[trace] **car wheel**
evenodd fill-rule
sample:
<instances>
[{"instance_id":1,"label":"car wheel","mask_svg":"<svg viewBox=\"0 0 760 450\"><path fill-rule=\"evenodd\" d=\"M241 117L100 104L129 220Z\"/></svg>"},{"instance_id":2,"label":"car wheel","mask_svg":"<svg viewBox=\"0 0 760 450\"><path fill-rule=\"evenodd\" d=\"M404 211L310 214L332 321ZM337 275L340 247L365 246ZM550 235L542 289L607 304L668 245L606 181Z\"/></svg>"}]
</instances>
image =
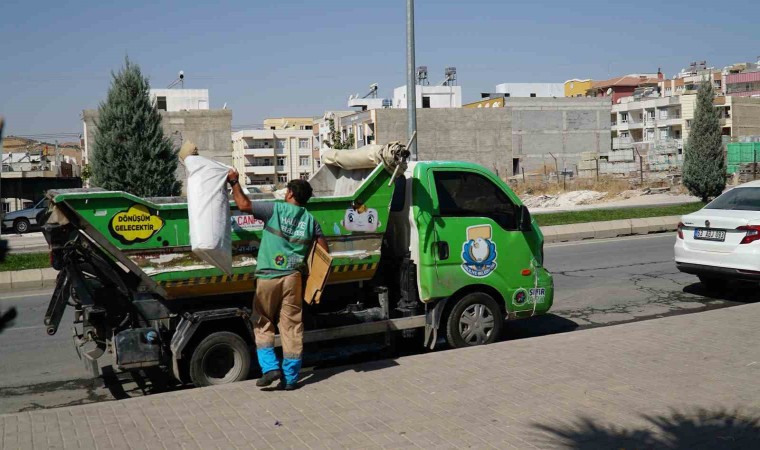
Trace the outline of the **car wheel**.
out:
<instances>
[{"instance_id":1,"label":"car wheel","mask_svg":"<svg viewBox=\"0 0 760 450\"><path fill-rule=\"evenodd\" d=\"M727 280L715 277L708 276L702 275L697 276L704 287L708 292L717 292L721 291L725 289L727 284Z\"/></svg>"},{"instance_id":2,"label":"car wheel","mask_svg":"<svg viewBox=\"0 0 760 450\"><path fill-rule=\"evenodd\" d=\"M249 347L245 340L240 336L231 332L216 332L207 336L197 345L192 354L189 364L189 375L192 382L197 387L230 383L247 379L249 374L251 359Z\"/></svg>"},{"instance_id":3,"label":"car wheel","mask_svg":"<svg viewBox=\"0 0 760 450\"><path fill-rule=\"evenodd\" d=\"M23 218L21 219L17 219L14 223L14 231L19 234L21 234L25 233L29 231L30 225L29 221L27 219Z\"/></svg>"},{"instance_id":4,"label":"car wheel","mask_svg":"<svg viewBox=\"0 0 760 450\"><path fill-rule=\"evenodd\" d=\"M447 320L447 341L451 347L457 348L494 343L500 335L503 321L502 313L497 302L490 296L484 293L472 293L463 297L453 306Z\"/></svg>"}]
</instances>

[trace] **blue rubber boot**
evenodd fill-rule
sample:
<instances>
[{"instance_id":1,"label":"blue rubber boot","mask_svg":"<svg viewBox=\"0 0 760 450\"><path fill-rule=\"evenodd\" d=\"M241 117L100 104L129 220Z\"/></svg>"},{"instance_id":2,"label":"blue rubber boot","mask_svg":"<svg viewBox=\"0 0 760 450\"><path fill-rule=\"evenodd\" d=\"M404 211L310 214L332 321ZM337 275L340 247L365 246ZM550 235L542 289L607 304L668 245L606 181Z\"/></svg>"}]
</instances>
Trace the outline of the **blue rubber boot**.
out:
<instances>
[{"instance_id":1,"label":"blue rubber boot","mask_svg":"<svg viewBox=\"0 0 760 450\"><path fill-rule=\"evenodd\" d=\"M285 358L282 365L284 377L285 385L285 390L292 390L296 388L300 370L301 369L302 361L301 359L293 359Z\"/></svg>"},{"instance_id":2,"label":"blue rubber boot","mask_svg":"<svg viewBox=\"0 0 760 450\"><path fill-rule=\"evenodd\" d=\"M270 385L273 382L283 377L279 367L279 363L273 347L266 347L264 348L257 348L257 357L263 376L256 382L257 386L261 387Z\"/></svg>"}]
</instances>

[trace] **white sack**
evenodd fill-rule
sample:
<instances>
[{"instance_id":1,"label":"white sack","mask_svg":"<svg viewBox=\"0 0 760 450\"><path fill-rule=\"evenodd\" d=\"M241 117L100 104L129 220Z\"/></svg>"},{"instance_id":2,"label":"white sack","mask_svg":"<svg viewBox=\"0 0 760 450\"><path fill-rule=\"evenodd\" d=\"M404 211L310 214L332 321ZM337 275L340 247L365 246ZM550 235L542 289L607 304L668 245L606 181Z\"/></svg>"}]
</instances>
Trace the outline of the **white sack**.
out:
<instances>
[{"instance_id":1,"label":"white sack","mask_svg":"<svg viewBox=\"0 0 760 450\"><path fill-rule=\"evenodd\" d=\"M231 230L229 198L226 187L227 175L230 167L215 161L200 156L190 155L183 161L188 173L187 186L187 199L191 247L193 252L200 258L229 275L232 271Z\"/></svg>"}]
</instances>

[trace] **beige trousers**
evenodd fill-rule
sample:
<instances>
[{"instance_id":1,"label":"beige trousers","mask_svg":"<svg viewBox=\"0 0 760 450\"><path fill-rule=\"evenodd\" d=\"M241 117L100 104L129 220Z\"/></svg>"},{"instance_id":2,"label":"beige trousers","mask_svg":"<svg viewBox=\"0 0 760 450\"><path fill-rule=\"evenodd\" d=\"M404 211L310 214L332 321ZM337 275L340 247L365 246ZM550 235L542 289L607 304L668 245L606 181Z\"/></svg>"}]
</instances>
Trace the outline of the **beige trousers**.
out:
<instances>
[{"instance_id":1,"label":"beige trousers","mask_svg":"<svg viewBox=\"0 0 760 450\"><path fill-rule=\"evenodd\" d=\"M302 317L303 289L301 273L297 272L280 278L268 279L258 279L254 304L254 309L259 316L254 325L254 334L257 348L270 348L274 346L275 332L275 322L279 330L283 351L283 357L287 359L300 359L303 351L303 324Z\"/></svg>"}]
</instances>

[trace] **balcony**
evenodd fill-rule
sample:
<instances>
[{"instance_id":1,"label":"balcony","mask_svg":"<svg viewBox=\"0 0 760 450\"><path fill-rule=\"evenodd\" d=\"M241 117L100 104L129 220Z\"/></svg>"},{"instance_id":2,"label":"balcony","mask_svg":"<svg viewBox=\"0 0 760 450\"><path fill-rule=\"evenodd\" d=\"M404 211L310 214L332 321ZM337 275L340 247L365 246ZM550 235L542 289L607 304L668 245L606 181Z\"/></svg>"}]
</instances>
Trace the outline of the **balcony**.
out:
<instances>
[{"instance_id":1,"label":"balcony","mask_svg":"<svg viewBox=\"0 0 760 450\"><path fill-rule=\"evenodd\" d=\"M274 153L274 148L247 148L243 150L245 156L264 157L271 157Z\"/></svg>"},{"instance_id":2,"label":"balcony","mask_svg":"<svg viewBox=\"0 0 760 450\"><path fill-rule=\"evenodd\" d=\"M275 166L267 166L261 165L245 164L245 170L246 174L263 175L273 175L275 172Z\"/></svg>"}]
</instances>

